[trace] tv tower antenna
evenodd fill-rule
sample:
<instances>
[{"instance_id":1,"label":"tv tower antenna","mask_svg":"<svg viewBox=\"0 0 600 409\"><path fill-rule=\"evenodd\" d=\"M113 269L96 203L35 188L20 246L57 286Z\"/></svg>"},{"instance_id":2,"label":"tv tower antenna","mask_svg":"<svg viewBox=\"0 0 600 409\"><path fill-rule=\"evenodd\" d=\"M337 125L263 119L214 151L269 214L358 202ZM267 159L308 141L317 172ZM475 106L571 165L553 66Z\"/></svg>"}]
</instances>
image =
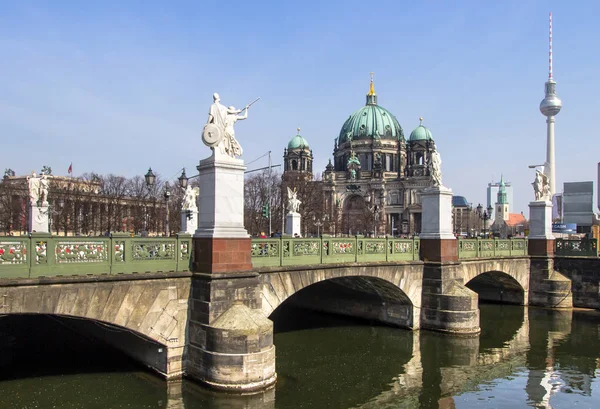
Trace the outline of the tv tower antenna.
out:
<instances>
[{"instance_id":1,"label":"tv tower antenna","mask_svg":"<svg viewBox=\"0 0 600 409\"><path fill-rule=\"evenodd\" d=\"M549 180L551 196L556 193L556 178L554 140L555 139L554 130L555 116L559 113L562 107L562 102L556 94L556 83L553 78L552 61L552 14L550 11L549 18L549 76L545 86L545 97L540 104L540 110L543 115L547 117L547 146L546 159L544 171Z\"/></svg>"}]
</instances>

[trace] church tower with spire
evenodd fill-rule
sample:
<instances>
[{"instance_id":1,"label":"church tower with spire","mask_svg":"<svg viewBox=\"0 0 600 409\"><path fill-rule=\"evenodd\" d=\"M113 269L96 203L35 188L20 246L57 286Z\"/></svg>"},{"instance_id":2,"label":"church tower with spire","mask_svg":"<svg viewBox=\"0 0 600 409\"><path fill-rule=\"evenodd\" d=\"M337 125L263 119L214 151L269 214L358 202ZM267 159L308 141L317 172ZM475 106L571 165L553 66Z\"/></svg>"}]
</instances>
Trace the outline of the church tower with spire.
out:
<instances>
[{"instance_id":1,"label":"church tower with spire","mask_svg":"<svg viewBox=\"0 0 600 409\"><path fill-rule=\"evenodd\" d=\"M502 221L508 221L510 217L509 210L509 206L506 189L506 186L502 175L497 195L497 199L495 204L496 212L495 222L499 223Z\"/></svg>"}]
</instances>

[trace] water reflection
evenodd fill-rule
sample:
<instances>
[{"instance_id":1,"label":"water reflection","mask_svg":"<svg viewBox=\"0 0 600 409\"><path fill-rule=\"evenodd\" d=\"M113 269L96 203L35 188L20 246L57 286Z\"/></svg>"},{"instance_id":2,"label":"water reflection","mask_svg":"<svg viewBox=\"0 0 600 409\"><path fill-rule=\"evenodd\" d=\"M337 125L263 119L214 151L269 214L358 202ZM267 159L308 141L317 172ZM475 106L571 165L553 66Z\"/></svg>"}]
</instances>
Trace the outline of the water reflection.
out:
<instances>
[{"instance_id":1,"label":"water reflection","mask_svg":"<svg viewBox=\"0 0 600 409\"><path fill-rule=\"evenodd\" d=\"M451 337L427 331L416 332L356 323L347 319L302 311L287 311L285 331L276 333L278 384L266 392L243 396L215 393L188 381L163 381L133 366L119 367L118 371L107 370L109 360L99 345L93 345L89 350L71 355L76 360L87 356L87 370L76 374L71 370L61 373L59 366L52 372L39 357L39 376L22 377L25 370L19 358L0 360L4 380L0 382L1 407L40 407L83 408L101 407L120 408L216 409L355 408L514 408L523 406L560 409L577 405L583 408L600 407L597 382L600 352L600 320L598 312L562 311L495 305L481 305L482 334L477 337ZM21 350L49 352L40 345L40 339L25 341L17 330L7 335L7 328L0 325L0 343L5 350L19 345ZM10 377L6 375L15 363L21 363L22 375ZM51 336L37 327L33 335ZM62 357L56 355L49 361L55 365ZM92 358L100 352L101 364ZM58 344L52 342L50 337L48 341L55 351ZM290 327L292 321L297 329Z\"/></svg>"}]
</instances>

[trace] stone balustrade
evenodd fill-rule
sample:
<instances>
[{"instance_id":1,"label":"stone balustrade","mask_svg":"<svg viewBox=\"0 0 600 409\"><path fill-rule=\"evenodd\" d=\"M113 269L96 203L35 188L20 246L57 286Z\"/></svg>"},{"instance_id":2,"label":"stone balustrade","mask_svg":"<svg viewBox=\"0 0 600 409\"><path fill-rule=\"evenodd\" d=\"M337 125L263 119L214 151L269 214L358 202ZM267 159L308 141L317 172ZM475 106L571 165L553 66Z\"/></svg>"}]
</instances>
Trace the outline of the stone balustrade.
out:
<instances>
[{"instance_id":1,"label":"stone balustrade","mask_svg":"<svg viewBox=\"0 0 600 409\"><path fill-rule=\"evenodd\" d=\"M29 236L0 238L0 278L26 278L104 274L119 274L153 272L190 271L190 262L192 239L191 235L182 235L160 238L132 237L128 234L114 234L110 237L59 237L41 233L34 233Z\"/></svg>"}]
</instances>

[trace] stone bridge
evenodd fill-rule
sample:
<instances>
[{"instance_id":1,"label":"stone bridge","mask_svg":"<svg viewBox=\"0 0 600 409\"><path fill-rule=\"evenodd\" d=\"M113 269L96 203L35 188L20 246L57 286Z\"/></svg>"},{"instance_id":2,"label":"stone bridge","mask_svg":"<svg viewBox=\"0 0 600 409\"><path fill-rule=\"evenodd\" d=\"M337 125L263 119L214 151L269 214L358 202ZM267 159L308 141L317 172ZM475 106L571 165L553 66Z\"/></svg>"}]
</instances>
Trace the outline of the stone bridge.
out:
<instances>
[{"instance_id":1,"label":"stone bridge","mask_svg":"<svg viewBox=\"0 0 600 409\"><path fill-rule=\"evenodd\" d=\"M275 381L275 348L273 344L273 324L268 318L284 302L319 311L348 315L410 329L428 329L452 334L475 335L480 331L478 301L487 300L523 305L539 305L556 308L567 308L573 305L599 307L598 293L583 292L585 288L599 288L598 258L560 257L556 270L553 255L523 255L523 247L512 241L507 246L478 244L475 256L441 260L421 259L421 247L426 241L394 241L390 239L317 239L316 246L310 241L291 241L288 249L302 250L302 254L280 251L260 240L249 244L247 253L240 253L240 243L224 243L218 261L229 262L228 252L236 254L236 264L256 265L252 268L226 272L193 268L200 263L204 265L217 264L215 255L208 261L200 250L191 255L192 240L189 236L155 239L129 237L93 238L57 238L35 235L28 238L5 239L0 244L0 315L48 314L58 317L70 328L101 338L169 378L187 375L218 389L247 390L264 388ZM266 254L277 262L263 262ZM494 256L490 251L505 252ZM280 249L285 250L282 239Z\"/></svg>"}]
</instances>

